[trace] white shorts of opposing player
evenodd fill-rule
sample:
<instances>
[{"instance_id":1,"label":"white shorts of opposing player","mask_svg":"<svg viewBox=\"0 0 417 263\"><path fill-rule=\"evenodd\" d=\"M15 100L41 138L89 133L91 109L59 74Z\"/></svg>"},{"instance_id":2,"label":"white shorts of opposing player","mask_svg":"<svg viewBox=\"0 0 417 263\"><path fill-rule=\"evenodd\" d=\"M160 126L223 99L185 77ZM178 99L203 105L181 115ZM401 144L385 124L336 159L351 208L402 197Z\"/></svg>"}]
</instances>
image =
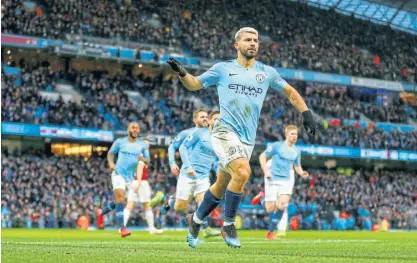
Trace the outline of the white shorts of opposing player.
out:
<instances>
[{"instance_id":1,"label":"white shorts of opposing player","mask_svg":"<svg viewBox=\"0 0 417 263\"><path fill-rule=\"evenodd\" d=\"M180 173L177 183L176 192L176 199L185 200L189 200L190 196L194 198L195 196L208 190L210 186L210 182L209 178L196 179L192 179L183 174Z\"/></svg>"},{"instance_id":2,"label":"white shorts of opposing player","mask_svg":"<svg viewBox=\"0 0 417 263\"><path fill-rule=\"evenodd\" d=\"M249 145L242 142L236 134L232 131L226 128L219 128L213 130L212 136L212 140L213 148L216 154L219 159L219 165L222 170L228 172L227 165L232 161L239 158L247 158L249 161L255 145Z\"/></svg>"},{"instance_id":3,"label":"white shorts of opposing player","mask_svg":"<svg viewBox=\"0 0 417 263\"><path fill-rule=\"evenodd\" d=\"M125 191L125 193L128 202L139 202L143 203L150 202L151 198L151 188L148 181L144 180L141 181L140 187L138 191L134 192L133 181L129 182L127 182L125 178L119 175L117 175L113 170L112 176L112 180L113 190L117 189L121 189Z\"/></svg>"},{"instance_id":4,"label":"white shorts of opposing player","mask_svg":"<svg viewBox=\"0 0 417 263\"><path fill-rule=\"evenodd\" d=\"M148 181L146 180L142 180L139 188L137 192L135 192L134 181L128 182L125 179L125 178L113 172L112 175L112 180L113 190L117 189L121 189L125 191L125 195L128 202L134 202L147 203L151 201L151 193L152 191ZM164 231L161 229L156 229L154 226L154 217L152 209L148 209L150 210L145 210L145 218L147 222L149 229L150 234L160 234ZM124 214L124 223L126 227L131 212L125 207Z\"/></svg>"}]
</instances>

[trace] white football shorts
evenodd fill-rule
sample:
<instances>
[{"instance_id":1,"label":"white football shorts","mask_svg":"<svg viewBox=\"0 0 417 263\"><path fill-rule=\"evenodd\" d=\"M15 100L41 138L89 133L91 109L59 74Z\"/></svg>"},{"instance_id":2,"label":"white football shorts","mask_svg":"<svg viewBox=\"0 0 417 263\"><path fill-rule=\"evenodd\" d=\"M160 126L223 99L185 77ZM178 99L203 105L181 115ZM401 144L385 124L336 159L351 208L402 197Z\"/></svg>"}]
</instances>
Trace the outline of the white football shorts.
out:
<instances>
[{"instance_id":1,"label":"white football shorts","mask_svg":"<svg viewBox=\"0 0 417 263\"><path fill-rule=\"evenodd\" d=\"M235 133L229 129L222 127L213 130L212 135L212 140L213 148L216 154L219 159L219 165L222 170L228 172L228 164L234 160L240 158L245 158L250 160L254 145L250 145L243 143Z\"/></svg>"},{"instance_id":2,"label":"white football shorts","mask_svg":"<svg viewBox=\"0 0 417 263\"><path fill-rule=\"evenodd\" d=\"M176 199L185 200L189 200L190 196L194 197L199 194L205 192L209 189L210 185L210 181L208 177L207 178L197 179L192 179L182 174L180 174L178 178L176 190Z\"/></svg>"}]
</instances>

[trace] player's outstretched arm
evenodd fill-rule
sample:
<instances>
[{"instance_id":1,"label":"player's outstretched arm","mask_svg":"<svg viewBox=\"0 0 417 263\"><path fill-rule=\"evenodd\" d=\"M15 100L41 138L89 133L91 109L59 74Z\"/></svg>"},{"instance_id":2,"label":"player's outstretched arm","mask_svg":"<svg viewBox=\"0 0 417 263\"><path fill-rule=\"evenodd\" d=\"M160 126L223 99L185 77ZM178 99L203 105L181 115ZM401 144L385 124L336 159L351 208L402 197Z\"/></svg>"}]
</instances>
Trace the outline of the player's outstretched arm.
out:
<instances>
[{"instance_id":1,"label":"player's outstretched arm","mask_svg":"<svg viewBox=\"0 0 417 263\"><path fill-rule=\"evenodd\" d=\"M303 119L303 125L305 129L313 135L315 135L316 129L318 128L311 111L308 108L305 102L299 93L290 85L284 80L282 78L276 70L271 68L268 75L272 78L270 84L272 88L280 92L285 94L291 103L298 111L302 113Z\"/></svg>"},{"instance_id":2,"label":"player's outstretched arm","mask_svg":"<svg viewBox=\"0 0 417 263\"><path fill-rule=\"evenodd\" d=\"M171 57L167 60L167 62L174 71L178 73L179 76L181 81L188 90L192 91L196 91L202 89L203 87L199 79L198 79L194 76L188 73L183 65L177 60Z\"/></svg>"},{"instance_id":3,"label":"player's outstretched arm","mask_svg":"<svg viewBox=\"0 0 417 263\"><path fill-rule=\"evenodd\" d=\"M315 121L312 113L308 108L304 100L298 92L297 90L287 83L285 86L283 91L291 103L298 111L302 113L303 119L303 125L305 129L313 135L315 134L317 127L317 125Z\"/></svg>"},{"instance_id":4,"label":"player's outstretched arm","mask_svg":"<svg viewBox=\"0 0 417 263\"><path fill-rule=\"evenodd\" d=\"M287 84L284 89L283 91L293 106L301 113L306 111L309 110L304 100L295 88L294 89L291 85Z\"/></svg>"}]
</instances>

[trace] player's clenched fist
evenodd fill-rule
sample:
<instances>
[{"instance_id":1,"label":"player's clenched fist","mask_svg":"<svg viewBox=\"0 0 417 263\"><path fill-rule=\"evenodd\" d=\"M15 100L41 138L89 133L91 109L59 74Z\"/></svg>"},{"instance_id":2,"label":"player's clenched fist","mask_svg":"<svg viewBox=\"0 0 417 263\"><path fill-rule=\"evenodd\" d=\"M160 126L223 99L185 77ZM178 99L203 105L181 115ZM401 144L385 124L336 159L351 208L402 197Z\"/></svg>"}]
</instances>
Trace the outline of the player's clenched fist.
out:
<instances>
[{"instance_id":1,"label":"player's clenched fist","mask_svg":"<svg viewBox=\"0 0 417 263\"><path fill-rule=\"evenodd\" d=\"M315 121L312 112L309 110L305 110L307 111L302 112L303 120L303 125L306 131L310 132L313 135L315 135L317 127L317 123Z\"/></svg>"},{"instance_id":2,"label":"player's clenched fist","mask_svg":"<svg viewBox=\"0 0 417 263\"><path fill-rule=\"evenodd\" d=\"M171 57L167 60L167 62L174 71L178 73L180 77L185 77L187 73L187 72L183 65L177 60Z\"/></svg>"}]
</instances>

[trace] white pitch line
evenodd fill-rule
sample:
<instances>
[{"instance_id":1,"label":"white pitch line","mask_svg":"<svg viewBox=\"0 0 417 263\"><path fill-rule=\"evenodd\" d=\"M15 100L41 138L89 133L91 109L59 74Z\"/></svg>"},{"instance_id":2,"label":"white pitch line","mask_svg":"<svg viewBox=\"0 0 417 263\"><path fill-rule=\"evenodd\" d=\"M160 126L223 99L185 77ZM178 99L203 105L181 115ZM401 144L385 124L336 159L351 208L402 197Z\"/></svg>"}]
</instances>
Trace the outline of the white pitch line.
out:
<instances>
[{"instance_id":1,"label":"white pitch line","mask_svg":"<svg viewBox=\"0 0 417 263\"><path fill-rule=\"evenodd\" d=\"M54 242L48 241L37 241L33 242L23 241L3 241L0 243L5 244L30 245L93 245L113 245L117 244L128 245L188 245L187 242L177 242L179 241L171 242L173 241L161 242L157 241L153 242L148 241L144 242L138 240L137 242L128 241L130 242L104 241L81 242L73 241L75 242L61 241ZM266 240L252 241L247 241L243 240L241 244L301 244L324 243L372 243L379 242L376 240L290 240L270 241ZM210 244L224 244L224 241L219 241L205 242L204 240L200 240L201 243Z\"/></svg>"}]
</instances>

